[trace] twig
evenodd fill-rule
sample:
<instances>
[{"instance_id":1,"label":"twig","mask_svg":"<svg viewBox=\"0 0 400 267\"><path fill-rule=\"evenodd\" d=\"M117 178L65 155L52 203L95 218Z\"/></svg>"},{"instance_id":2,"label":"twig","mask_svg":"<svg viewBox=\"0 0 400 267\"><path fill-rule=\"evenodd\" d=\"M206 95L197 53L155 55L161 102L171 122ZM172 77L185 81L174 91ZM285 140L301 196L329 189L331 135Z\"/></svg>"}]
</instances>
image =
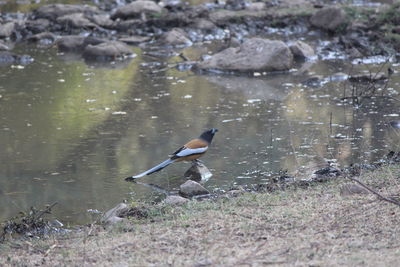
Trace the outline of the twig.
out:
<instances>
[{"instance_id":1,"label":"twig","mask_svg":"<svg viewBox=\"0 0 400 267\"><path fill-rule=\"evenodd\" d=\"M388 198L382 195L376 191L366 185L357 179L349 176L346 178L348 178L353 181L357 183L369 191L377 196L378 196L379 199L389 202L398 206L400 206L400 202L394 200L390 198Z\"/></svg>"}]
</instances>

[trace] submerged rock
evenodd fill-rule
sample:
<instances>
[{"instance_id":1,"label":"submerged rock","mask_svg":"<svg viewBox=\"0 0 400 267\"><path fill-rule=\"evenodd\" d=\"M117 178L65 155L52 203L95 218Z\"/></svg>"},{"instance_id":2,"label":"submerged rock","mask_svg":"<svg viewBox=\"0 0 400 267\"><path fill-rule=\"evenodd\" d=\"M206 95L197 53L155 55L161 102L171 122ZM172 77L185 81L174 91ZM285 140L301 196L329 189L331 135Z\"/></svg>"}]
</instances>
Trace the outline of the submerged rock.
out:
<instances>
[{"instance_id":1,"label":"submerged rock","mask_svg":"<svg viewBox=\"0 0 400 267\"><path fill-rule=\"evenodd\" d=\"M313 48L309 45L301 41L296 41L296 42L291 45L290 44L290 49L295 58L308 59L315 57L315 53Z\"/></svg>"},{"instance_id":2,"label":"submerged rock","mask_svg":"<svg viewBox=\"0 0 400 267\"><path fill-rule=\"evenodd\" d=\"M119 7L111 17L113 20L120 18L120 19L139 18L142 13L152 15L160 15L162 12L162 8L154 2L152 1L145 0L141 0L139 1L135 1L127 5Z\"/></svg>"},{"instance_id":3,"label":"submerged rock","mask_svg":"<svg viewBox=\"0 0 400 267\"><path fill-rule=\"evenodd\" d=\"M327 7L320 10L313 15L310 20L311 24L316 27L331 31L337 31L346 24L346 15L344 11L340 8L338 7Z\"/></svg>"},{"instance_id":4,"label":"submerged rock","mask_svg":"<svg viewBox=\"0 0 400 267\"><path fill-rule=\"evenodd\" d=\"M60 38L57 42L57 46L59 51L64 52L80 52L84 47L84 43L85 37L81 36L76 36L72 35L70 36L64 36Z\"/></svg>"},{"instance_id":5,"label":"submerged rock","mask_svg":"<svg viewBox=\"0 0 400 267\"><path fill-rule=\"evenodd\" d=\"M0 51L0 65L17 64L28 64L34 61L34 60L31 56L27 55L18 55L14 53L7 51Z\"/></svg>"},{"instance_id":6,"label":"submerged rock","mask_svg":"<svg viewBox=\"0 0 400 267\"><path fill-rule=\"evenodd\" d=\"M209 58L198 64L197 68L204 70L217 69L215 70L238 71L242 72L257 71L280 71L289 70L293 64L293 55L287 45L281 41L270 40L258 38L253 38L245 41L238 48L228 48L218 53L213 55Z\"/></svg>"},{"instance_id":7,"label":"submerged rock","mask_svg":"<svg viewBox=\"0 0 400 267\"><path fill-rule=\"evenodd\" d=\"M176 206L182 205L188 202L189 200L186 198L179 196L173 195L169 195L164 201L164 203L169 205Z\"/></svg>"},{"instance_id":8,"label":"submerged rock","mask_svg":"<svg viewBox=\"0 0 400 267\"><path fill-rule=\"evenodd\" d=\"M92 45L90 44L86 46L83 53L83 57L86 59L105 60L114 59L123 57L128 56L133 54L132 50L126 45L124 43L116 41L107 41L109 42L99 43L101 44Z\"/></svg>"},{"instance_id":9,"label":"submerged rock","mask_svg":"<svg viewBox=\"0 0 400 267\"><path fill-rule=\"evenodd\" d=\"M209 191L203 187L203 186L196 182L191 180L189 180L180 186L179 194L185 197L191 197L200 195L204 195L209 194Z\"/></svg>"}]
</instances>

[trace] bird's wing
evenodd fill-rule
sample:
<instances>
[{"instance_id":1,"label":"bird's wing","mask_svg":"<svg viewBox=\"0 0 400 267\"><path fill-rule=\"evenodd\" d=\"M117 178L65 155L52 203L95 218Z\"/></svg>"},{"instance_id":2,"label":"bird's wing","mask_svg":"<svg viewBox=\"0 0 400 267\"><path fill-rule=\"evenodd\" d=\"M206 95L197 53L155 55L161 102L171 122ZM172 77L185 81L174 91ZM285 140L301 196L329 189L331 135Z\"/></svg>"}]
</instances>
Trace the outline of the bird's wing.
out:
<instances>
[{"instance_id":1,"label":"bird's wing","mask_svg":"<svg viewBox=\"0 0 400 267\"><path fill-rule=\"evenodd\" d=\"M183 157L196 154L200 154L206 152L208 148L208 143L200 139L194 139L187 143L181 148L174 153L174 157Z\"/></svg>"}]
</instances>

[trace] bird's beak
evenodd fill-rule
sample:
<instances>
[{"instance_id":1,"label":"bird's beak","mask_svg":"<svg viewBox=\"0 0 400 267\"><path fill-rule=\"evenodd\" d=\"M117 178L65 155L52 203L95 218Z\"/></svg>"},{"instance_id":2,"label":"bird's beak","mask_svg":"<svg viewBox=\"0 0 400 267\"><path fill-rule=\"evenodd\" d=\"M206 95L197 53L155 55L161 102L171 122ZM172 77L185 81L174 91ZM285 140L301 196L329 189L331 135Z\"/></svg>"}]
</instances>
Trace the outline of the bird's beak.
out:
<instances>
[{"instance_id":1,"label":"bird's beak","mask_svg":"<svg viewBox=\"0 0 400 267\"><path fill-rule=\"evenodd\" d=\"M218 129L214 128L212 128L212 134L216 134L214 133L218 132Z\"/></svg>"}]
</instances>

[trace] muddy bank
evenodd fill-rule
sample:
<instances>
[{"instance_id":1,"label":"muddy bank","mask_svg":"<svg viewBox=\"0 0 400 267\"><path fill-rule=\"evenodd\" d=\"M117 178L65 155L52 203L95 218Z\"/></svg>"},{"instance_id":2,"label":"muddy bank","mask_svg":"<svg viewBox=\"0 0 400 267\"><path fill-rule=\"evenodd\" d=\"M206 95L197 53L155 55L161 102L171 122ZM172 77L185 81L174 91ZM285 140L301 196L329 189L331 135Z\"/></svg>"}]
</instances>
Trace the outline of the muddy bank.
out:
<instances>
[{"instance_id":1,"label":"muddy bank","mask_svg":"<svg viewBox=\"0 0 400 267\"><path fill-rule=\"evenodd\" d=\"M11 51L15 44L28 42L35 43L44 49L55 44L61 52L71 52L76 53L90 60L111 60L122 59L135 55L129 47L138 46L144 49L156 46L175 48L182 48L193 44L218 40L223 41L218 50L239 46L251 37L270 38L276 32L281 32L287 36L284 41L288 45L300 35L313 35L319 38L328 36L331 41L321 49L320 56L334 52L339 52L349 58L360 58L376 55L387 56L396 54L399 46L396 13L399 8L399 4L370 6L329 5L317 4L313 1L301 0L297 1L268 1L262 2L234 1L207 3L196 5L189 5L185 2L175 1L162 1L157 3L150 1L136 1L118 6L115 1L106 1L98 5L71 5L55 4L42 6L29 13L2 13L0 19L0 49ZM200 65L200 69L217 68L225 70L234 70L240 68L222 63L218 66L205 64L211 60L206 58ZM260 66L267 71L281 70L281 67ZM5 55L3 60L0 54L0 62L10 57ZM283 70L293 67L290 63ZM250 58L249 62L255 61L256 57ZM251 70L258 70L251 66Z\"/></svg>"},{"instance_id":2,"label":"muddy bank","mask_svg":"<svg viewBox=\"0 0 400 267\"><path fill-rule=\"evenodd\" d=\"M398 207L386 202L378 201L376 197L361 191L349 190L350 186L346 180L335 180L334 182L318 183L310 188L289 188L266 194L243 193L234 199L221 198L214 201L190 201L182 206L159 206L150 210L149 216L145 218L132 217L128 222L118 224L106 230L102 227L88 226L81 231L42 240L36 239L8 242L0 245L0 265L7 265L126 265L139 266L156 265L195 266L216 265L342 265L348 266L361 265L396 265L398 261L398 248L399 218ZM399 173L399 166L391 165L375 171L362 173L360 179L386 196L397 197L399 188L397 177Z\"/></svg>"}]
</instances>

